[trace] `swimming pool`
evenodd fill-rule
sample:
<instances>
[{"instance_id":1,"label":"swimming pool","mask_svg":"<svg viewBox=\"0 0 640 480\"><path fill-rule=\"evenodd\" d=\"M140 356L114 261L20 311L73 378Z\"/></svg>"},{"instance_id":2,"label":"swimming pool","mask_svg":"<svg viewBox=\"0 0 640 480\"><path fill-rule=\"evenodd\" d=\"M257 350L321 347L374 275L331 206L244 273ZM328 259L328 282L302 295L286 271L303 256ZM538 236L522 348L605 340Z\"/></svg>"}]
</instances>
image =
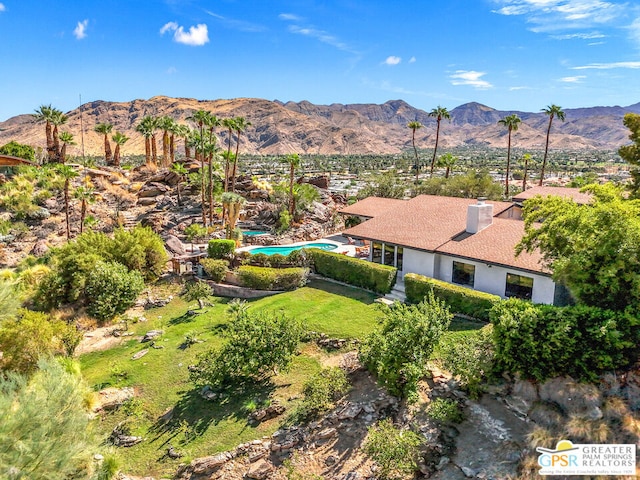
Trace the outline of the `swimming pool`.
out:
<instances>
[{"instance_id":1,"label":"swimming pool","mask_svg":"<svg viewBox=\"0 0 640 480\"><path fill-rule=\"evenodd\" d=\"M271 233L267 231L251 230L242 230L242 235L245 236L254 236L267 234Z\"/></svg>"},{"instance_id":2,"label":"swimming pool","mask_svg":"<svg viewBox=\"0 0 640 480\"><path fill-rule=\"evenodd\" d=\"M287 255L293 251L305 248L318 248L327 251L338 249L338 245L332 243L320 242L305 243L307 244L297 245L273 246L259 247L248 250L251 254L262 253L268 255L278 254Z\"/></svg>"}]
</instances>

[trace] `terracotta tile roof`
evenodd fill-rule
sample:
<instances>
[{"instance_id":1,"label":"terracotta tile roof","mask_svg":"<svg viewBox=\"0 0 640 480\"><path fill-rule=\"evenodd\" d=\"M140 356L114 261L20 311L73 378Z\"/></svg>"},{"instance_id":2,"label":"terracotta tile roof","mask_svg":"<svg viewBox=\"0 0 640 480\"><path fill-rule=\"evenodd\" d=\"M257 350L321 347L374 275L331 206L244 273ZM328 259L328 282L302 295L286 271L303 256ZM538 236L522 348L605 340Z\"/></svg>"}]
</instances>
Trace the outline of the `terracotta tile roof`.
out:
<instances>
[{"instance_id":1,"label":"terracotta tile roof","mask_svg":"<svg viewBox=\"0 0 640 480\"><path fill-rule=\"evenodd\" d=\"M391 209L404 204L408 202L406 200L377 197L368 197L338 211L340 213L363 216L373 218Z\"/></svg>"},{"instance_id":2,"label":"terracotta tile roof","mask_svg":"<svg viewBox=\"0 0 640 480\"><path fill-rule=\"evenodd\" d=\"M493 206L493 221L490 226L473 235L465 233L468 205L475 204L477 200L448 197L421 195L403 203L392 209L345 231L345 235L354 237L380 241L416 249L442 253L539 272L548 272L540 263L541 255L522 253L517 259L513 250L524 234L524 221L498 218L494 216L511 207L513 203L486 201Z\"/></svg>"},{"instance_id":3,"label":"terracotta tile roof","mask_svg":"<svg viewBox=\"0 0 640 480\"><path fill-rule=\"evenodd\" d=\"M537 186L522 192L513 198L513 202L521 202L539 195L544 197L549 196L558 196L572 199L579 204L587 204L591 201L592 197L589 193L583 193L577 188L558 187L546 186Z\"/></svg>"}]
</instances>

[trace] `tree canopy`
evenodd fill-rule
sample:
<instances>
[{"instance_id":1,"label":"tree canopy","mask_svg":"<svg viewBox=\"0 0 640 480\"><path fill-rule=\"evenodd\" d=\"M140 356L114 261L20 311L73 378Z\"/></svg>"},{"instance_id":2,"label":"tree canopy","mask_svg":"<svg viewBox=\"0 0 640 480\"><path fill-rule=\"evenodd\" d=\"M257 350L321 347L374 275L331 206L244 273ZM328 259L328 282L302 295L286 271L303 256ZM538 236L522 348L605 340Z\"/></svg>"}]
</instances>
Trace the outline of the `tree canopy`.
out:
<instances>
[{"instance_id":1,"label":"tree canopy","mask_svg":"<svg viewBox=\"0 0 640 480\"><path fill-rule=\"evenodd\" d=\"M640 307L640 200L628 200L623 197L621 189L611 184L587 186L581 190L593 194L593 199L589 205L579 205L570 199L553 196L544 198L539 196L525 202L523 213L525 222L525 235L517 247L517 253L539 249L547 265L552 269L555 280L566 285L576 299L588 305L617 310L622 310L629 306Z\"/></svg>"},{"instance_id":2,"label":"tree canopy","mask_svg":"<svg viewBox=\"0 0 640 480\"><path fill-rule=\"evenodd\" d=\"M631 132L629 136L633 143L621 147L618 151L620 157L634 167L631 170L632 181L630 185L631 195L636 198L640 197L640 114L629 113L624 116L623 123Z\"/></svg>"}]
</instances>

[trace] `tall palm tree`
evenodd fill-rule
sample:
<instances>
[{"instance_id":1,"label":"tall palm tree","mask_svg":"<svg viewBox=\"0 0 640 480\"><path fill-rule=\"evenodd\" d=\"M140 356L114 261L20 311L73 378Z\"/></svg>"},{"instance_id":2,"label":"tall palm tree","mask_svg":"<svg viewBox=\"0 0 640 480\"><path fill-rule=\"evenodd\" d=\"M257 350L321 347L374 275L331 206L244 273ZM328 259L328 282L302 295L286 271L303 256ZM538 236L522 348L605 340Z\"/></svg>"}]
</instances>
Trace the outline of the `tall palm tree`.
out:
<instances>
[{"instance_id":1,"label":"tall palm tree","mask_svg":"<svg viewBox=\"0 0 640 480\"><path fill-rule=\"evenodd\" d=\"M94 131L104 136L104 141L105 161L107 165L111 165L112 161L112 154L111 147L109 141L108 136L111 132L113 128L113 124L106 122L108 123L99 123L94 127Z\"/></svg>"},{"instance_id":2,"label":"tall palm tree","mask_svg":"<svg viewBox=\"0 0 640 480\"><path fill-rule=\"evenodd\" d=\"M46 146L48 163L54 160L53 140L51 123L52 115L54 108L50 105L41 105L32 115L37 122L41 121L45 121Z\"/></svg>"},{"instance_id":3,"label":"tall palm tree","mask_svg":"<svg viewBox=\"0 0 640 480\"><path fill-rule=\"evenodd\" d=\"M416 179L416 183L418 182L419 168L420 168L418 155L417 150L415 143L415 135L417 130L424 126L418 121L411 121L406 126L412 130L412 143L414 151L415 159Z\"/></svg>"},{"instance_id":4,"label":"tall palm tree","mask_svg":"<svg viewBox=\"0 0 640 480\"><path fill-rule=\"evenodd\" d=\"M117 130L112 137L112 139L116 146L114 152L113 158L114 166L119 167L120 165L120 154L121 146L130 139L122 133Z\"/></svg>"},{"instance_id":5,"label":"tall palm tree","mask_svg":"<svg viewBox=\"0 0 640 480\"><path fill-rule=\"evenodd\" d=\"M78 173L75 169L68 165L61 165L56 165L56 170L59 175L64 179L64 185L63 189L64 197L65 210L66 230L66 234L68 241L70 238L70 216L69 209L70 201L69 194L70 184L72 179L78 176Z\"/></svg>"},{"instance_id":6,"label":"tall palm tree","mask_svg":"<svg viewBox=\"0 0 640 480\"><path fill-rule=\"evenodd\" d=\"M192 121L197 124L199 137L198 136L199 144L196 148L196 157L199 158L201 167L201 194L202 214L203 226L207 227L206 204L205 171L205 158L204 154L205 146L205 142L204 127L210 114L210 113L202 109L193 113L193 114L186 119Z\"/></svg>"},{"instance_id":7,"label":"tall palm tree","mask_svg":"<svg viewBox=\"0 0 640 480\"><path fill-rule=\"evenodd\" d=\"M498 121L498 123L505 126L508 130L508 143L507 160L507 164L505 182L505 195L507 199L509 196L509 186L510 164L511 142L511 136L513 131L517 131L519 127L521 120L517 114L511 114L502 119Z\"/></svg>"},{"instance_id":8,"label":"tall palm tree","mask_svg":"<svg viewBox=\"0 0 640 480\"><path fill-rule=\"evenodd\" d=\"M301 163L301 159L297 153L295 154L290 154L285 157L285 161L289 164L290 171L289 194L289 212L292 218L293 217L295 210L294 182L295 170L300 167Z\"/></svg>"},{"instance_id":9,"label":"tall palm tree","mask_svg":"<svg viewBox=\"0 0 640 480\"><path fill-rule=\"evenodd\" d=\"M221 120L221 125L228 129L228 144L227 153L225 157L224 176L224 192L228 191L228 184L230 164L231 158L236 158L231 156L231 147L232 133L235 128L235 118L226 118Z\"/></svg>"},{"instance_id":10,"label":"tall palm tree","mask_svg":"<svg viewBox=\"0 0 640 480\"><path fill-rule=\"evenodd\" d=\"M57 163L64 163L64 159L61 156L59 133L58 127L65 124L68 120L68 116L64 114L61 110L53 109L51 119L51 123L53 126L52 136L54 157Z\"/></svg>"},{"instance_id":11,"label":"tall palm tree","mask_svg":"<svg viewBox=\"0 0 640 480\"><path fill-rule=\"evenodd\" d=\"M151 138L153 134L153 125L154 121L153 117L149 116L145 116L141 121L136 127L136 131L142 134L145 140L145 161L148 166L151 162Z\"/></svg>"},{"instance_id":12,"label":"tall palm tree","mask_svg":"<svg viewBox=\"0 0 640 480\"><path fill-rule=\"evenodd\" d=\"M190 147L188 141L189 137L191 133L191 129L187 125L183 124L176 124L173 134L179 138L183 140L184 144L185 157L190 159ZM173 164L174 159L172 159Z\"/></svg>"},{"instance_id":13,"label":"tall palm tree","mask_svg":"<svg viewBox=\"0 0 640 480\"><path fill-rule=\"evenodd\" d=\"M530 162L532 158L531 154L527 153L525 153L522 158L521 162L524 168L523 180L522 185L522 190L524 191L526 190L526 186L528 173L529 162Z\"/></svg>"},{"instance_id":14,"label":"tall palm tree","mask_svg":"<svg viewBox=\"0 0 640 480\"><path fill-rule=\"evenodd\" d=\"M80 221L80 234L83 233L87 210L87 206L95 202L95 189L89 186L82 185L76 188L73 195L75 199L80 200L81 204Z\"/></svg>"},{"instance_id":15,"label":"tall palm tree","mask_svg":"<svg viewBox=\"0 0 640 480\"><path fill-rule=\"evenodd\" d=\"M159 117L158 126L163 132L162 143L162 167L168 167L170 163L170 158L169 154L170 150L170 137L169 133L172 129L175 123L171 117L167 116L164 116L160 118Z\"/></svg>"},{"instance_id":16,"label":"tall palm tree","mask_svg":"<svg viewBox=\"0 0 640 480\"><path fill-rule=\"evenodd\" d=\"M234 129L237 135L236 144L235 156L235 160L231 176L231 191L234 192L235 190L235 183L236 177L237 167L239 160L239 150L241 134L252 124L243 117L236 117L234 120Z\"/></svg>"},{"instance_id":17,"label":"tall palm tree","mask_svg":"<svg viewBox=\"0 0 640 480\"><path fill-rule=\"evenodd\" d=\"M430 176L432 176L435 165L436 159L437 151L439 140L440 127L442 119L449 119L450 121L451 116L449 111L444 107L439 106L433 109L428 115L430 117L436 118L437 126L435 145L434 150L430 171Z\"/></svg>"},{"instance_id":18,"label":"tall palm tree","mask_svg":"<svg viewBox=\"0 0 640 480\"><path fill-rule=\"evenodd\" d=\"M219 157L219 150L217 146L217 137L214 131L217 128L221 126L221 120L216 116L212 114L208 114L205 125L208 129L208 146L207 151L208 173L208 193L209 215L209 221L211 226L213 223L213 206L214 202L213 187L213 162L214 156L217 160Z\"/></svg>"},{"instance_id":19,"label":"tall palm tree","mask_svg":"<svg viewBox=\"0 0 640 480\"><path fill-rule=\"evenodd\" d=\"M60 155L59 157L60 163L65 163L66 159L66 149L67 145L77 145L74 141L74 136L68 132L64 131L59 134L59 140L63 142L60 151Z\"/></svg>"},{"instance_id":20,"label":"tall palm tree","mask_svg":"<svg viewBox=\"0 0 640 480\"><path fill-rule=\"evenodd\" d=\"M565 113L562 109L562 107L553 104L541 110L543 112L549 117L548 128L547 128L545 149L542 167L539 182L539 186L542 186L546 167L551 128L554 117L556 117L560 120L564 122L565 118Z\"/></svg>"},{"instance_id":21,"label":"tall palm tree","mask_svg":"<svg viewBox=\"0 0 640 480\"><path fill-rule=\"evenodd\" d=\"M445 178L448 178L451 170L457 161L457 157L456 157L450 153L445 153L439 157L438 162L438 166L446 168L445 174Z\"/></svg>"}]
</instances>

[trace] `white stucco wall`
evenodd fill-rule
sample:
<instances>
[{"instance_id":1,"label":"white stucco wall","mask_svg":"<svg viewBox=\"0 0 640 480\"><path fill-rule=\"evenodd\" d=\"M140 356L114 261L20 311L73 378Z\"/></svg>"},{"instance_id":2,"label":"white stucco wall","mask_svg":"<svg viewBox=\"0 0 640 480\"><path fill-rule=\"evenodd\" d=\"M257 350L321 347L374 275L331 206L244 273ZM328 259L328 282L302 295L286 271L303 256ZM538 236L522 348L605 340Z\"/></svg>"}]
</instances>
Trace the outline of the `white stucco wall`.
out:
<instances>
[{"instance_id":1,"label":"white stucco wall","mask_svg":"<svg viewBox=\"0 0 640 480\"><path fill-rule=\"evenodd\" d=\"M532 302L537 303L553 304L555 288L555 284L550 277L494 265L490 266L484 263L438 254L413 250L405 249L404 273L416 273L452 283L453 261L475 265L474 289L497 295L505 299L506 276L508 272L533 278Z\"/></svg>"},{"instance_id":2,"label":"white stucco wall","mask_svg":"<svg viewBox=\"0 0 640 480\"><path fill-rule=\"evenodd\" d=\"M415 273L429 277L435 278L434 272L435 254L428 252L415 250L408 248L404 248L403 263L403 274L408 273Z\"/></svg>"}]
</instances>

